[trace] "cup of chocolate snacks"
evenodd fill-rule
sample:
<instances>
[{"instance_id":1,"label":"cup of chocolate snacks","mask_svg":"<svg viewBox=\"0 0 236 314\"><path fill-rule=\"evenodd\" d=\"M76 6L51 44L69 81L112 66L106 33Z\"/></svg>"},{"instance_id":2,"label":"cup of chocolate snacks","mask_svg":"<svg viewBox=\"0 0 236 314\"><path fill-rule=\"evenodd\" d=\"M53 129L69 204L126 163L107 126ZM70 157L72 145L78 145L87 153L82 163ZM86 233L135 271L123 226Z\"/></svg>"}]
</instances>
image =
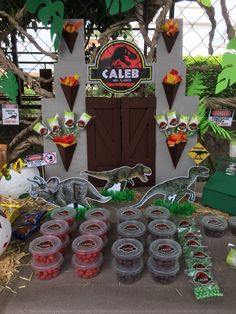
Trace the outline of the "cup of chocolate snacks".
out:
<instances>
[{"instance_id":1,"label":"cup of chocolate snacks","mask_svg":"<svg viewBox=\"0 0 236 314\"><path fill-rule=\"evenodd\" d=\"M144 214L147 218L148 223L155 219L169 219L170 215L170 213L168 209L164 207L158 206L149 206L145 209Z\"/></svg>"},{"instance_id":2,"label":"cup of chocolate snacks","mask_svg":"<svg viewBox=\"0 0 236 314\"><path fill-rule=\"evenodd\" d=\"M146 232L146 228L145 224L139 221L131 220L127 220L129 221L125 221L117 225L117 231L118 235L122 238L133 238L138 240L145 244L145 241L144 236Z\"/></svg>"},{"instance_id":3,"label":"cup of chocolate snacks","mask_svg":"<svg viewBox=\"0 0 236 314\"><path fill-rule=\"evenodd\" d=\"M134 208L125 207L117 210L116 215L117 218L119 223L129 220L140 220L142 216L142 213L140 209Z\"/></svg>"},{"instance_id":4,"label":"cup of chocolate snacks","mask_svg":"<svg viewBox=\"0 0 236 314\"><path fill-rule=\"evenodd\" d=\"M149 270L154 281L158 282L156 283L166 284L170 284L174 282L177 278L177 275L180 269L179 263L177 261L176 263L173 267L168 269L157 267L153 257L149 257L147 264L148 270Z\"/></svg>"},{"instance_id":5,"label":"cup of chocolate snacks","mask_svg":"<svg viewBox=\"0 0 236 314\"><path fill-rule=\"evenodd\" d=\"M181 247L179 243L171 239L158 239L160 240L155 240L150 244L149 249L149 253L152 257L153 264L158 268L162 268L166 270L173 269L178 261L182 253L182 251Z\"/></svg>"},{"instance_id":6,"label":"cup of chocolate snacks","mask_svg":"<svg viewBox=\"0 0 236 314\"><path fill-rule=\"evenodd\" d=\"M205 235L209 236L210 237L219 238L223 236L224 236L228 226L228 224L226 220L222 218L217 216L209 215L210 216L205 216L202 218L202 222L203 228Z\"/></svg>"},{"instance_id":7,"label":"cup of chocolate snacks","mask_svg":"<svg viewBox=\"0 0 236 314\"><path fill-rule=\"evenodd\" d=\"M231 216L233 217L230 217L229 221L228 221L230 229L232 234L236 236L236 216Z\"/></svg>"},{"instance_id":8,"label":"cup of chocolate snacks","mask_svg":"<svg viewBox=\"0 0 236 314\"><path fill-rule=\"evenodd\" d=\"M137 281L141 278L142 272L144 268L144 263L142 259L140 259L138 263L133 267L128 267L128 268L120 266L121 265L117 263L116 259L113 259L112 263L112 267L114 271L116 274L118 281L125 284L131 284Z\"/></svg>"},{"instance_id":9,"label":"cup of chocolate snacks","mask_svg":"<svg viewBox=\"0 0 236 314\"><path fill-rule=\"evenodd\" d=\"M172 222L168 220L164 219L154 219L156 220L152 220L148 225L148 231L149 231L151 235L150 239L151 241L159 239L170 239L174 238L175 235L177 230L176 225Z\"/></svg>"},{"instance_id":10,"label":"cup of chocolate snacks","mask_svg":"<svg viewBox=\"0 0 236 314\"><path fill-rule=\"evenodd\" d=\"M123 238L116 240L113 244L111 250L112 254L116 261L116 264L119 266L132 269L137 268L140 264L140 260L143 254L144 250L143 244L139 241L135 239L131 238Z\"/></svg>"}]
</instances>

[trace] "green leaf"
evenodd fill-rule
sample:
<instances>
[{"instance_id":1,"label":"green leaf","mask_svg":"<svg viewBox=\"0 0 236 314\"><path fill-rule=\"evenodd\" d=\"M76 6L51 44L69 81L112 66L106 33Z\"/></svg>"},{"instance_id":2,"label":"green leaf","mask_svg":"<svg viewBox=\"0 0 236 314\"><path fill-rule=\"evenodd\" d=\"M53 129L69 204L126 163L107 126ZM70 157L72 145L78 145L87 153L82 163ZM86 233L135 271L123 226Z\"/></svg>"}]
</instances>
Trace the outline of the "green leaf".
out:
<instances>
[{"instance_id":1,"label":"green leaf","mask_svg":"<svg viewBox=\"0 0 236 314\"><path fill-rule=\"evenodd\" d=\"M236 50L236 36L234 36L229 42L227 46L227 49L232 49Z\"/></svg>"},{"instance_id":2,"label":"green leaf","mask_svg":"<svg viewBox=\"0 0 236 314\"><path fill-rule=\"evenodd\" d=\"M197 0L197 1L207 7L211 7L211 0Z\"/></svg>"},{"instance_id":3,"label":"green leaf","mask_svg":"<svg viewBox=\"0 0 236 314\"><path fill-rule=\"evenodd\" d=\"M228 87L234 85L232 84L236 83L236 55L228 52L226 52L223 56L222 63L223 69L218 76L217 81L215 92L217 94L219 93Z\"/></svg>"},{"instance_id":4,"label":"green leaf","mask_svg":"<svg viewBox=\"0 0 236 314\"><path fill-rule=\"evenodd\" d=\"M192 82L188 89L187 94L187 96L199 96L205 92L206 87L203 83L203 75L199 73L196 73Z\"/></svg>"},{"instance_id":5,"label":"green leaf","mask_svg":"<svg viewBox=\"0 0 236 314\"><path fill-rule=\"evenodd\" d=\"M121 1L121 12L125 12L131 9L135 6L135 4L134 0L128 0L124 1Z\"/></svg>"},{"instance_id":6,"label":"green leaf","mask_svg":"<svg viewBox=\"0 0 236 314\"><path fill-rule=\"evenodd\" d=\"M38 10L39 6L43 5L47 5L47 3L51 0L26 0L25 4L28 11L33 14Z\"/></svg>"},{"instance_id":7,"label":"green leaf","mask_svg":"<svg viewBox=\"0 0 236 314\"><path fill-rule=\"evenodd\" d=\"M227 139L231 139L231 135L229 131L225 130L224 128L218 125L214 122L213 121L209 121L209 126L212 130L213 133L220 138Z\"/></svg>"},{"instance_id":8,"label":"green leaf","mask_svg":"<svg viewBox=\"0 0 236 314\"><path fill-rule=\"evenodd\" d=\"M5 94L10 98L12 102L16 103L16 97L18 94L18 84L15 76L10 70L0 77L0 91Z\"/></svg>"},{"instance_id":9,"label":"green leaf","mask_svg":"<svg viewBox=\"0 0 236 314\"><path fill-rule=\"evenodd\" d=\"M145 0L105 0L107 9L109 10L109 14L111 15L115 15L121 12L125 12L135 7L136 4L139 3L143 2Z\"/></svg>"}]
</instances>

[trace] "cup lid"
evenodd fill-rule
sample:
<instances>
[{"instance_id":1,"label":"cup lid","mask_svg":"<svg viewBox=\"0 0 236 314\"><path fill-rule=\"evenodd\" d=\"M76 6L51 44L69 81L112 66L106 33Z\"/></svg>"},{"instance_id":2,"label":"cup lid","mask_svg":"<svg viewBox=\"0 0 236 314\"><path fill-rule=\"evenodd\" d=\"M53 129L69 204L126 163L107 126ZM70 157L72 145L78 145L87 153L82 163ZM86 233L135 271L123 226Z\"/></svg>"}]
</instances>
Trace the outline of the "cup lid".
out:
<instances>
[{"instance_id":1,"label":"cup lid","mask_svg":"<svg viewBox=\"0 0 236 314\"><path fill-rule=\"evenodd\" d=\"M97 252L103 248L103 242L101 238L99 236L95 235L86 234L78 237L72 242L72 249L74 253L83 253L87 254Z\"/></svg>"},{"instance_id":2,"label":"cup lid","mask_svg":"<svg viewBox=\"0 0 236 314\"><path fill-rule=\"evenodd\" d=\"M33 260L32 259L30 263L32 268L37 271L45 271L53 269L55 269L61 266L64 260L64 259L61 253L59 253L58 258L53 262L49 264L45 265L38 264Z\"/></svg>"},{"instance_id":3,"label":"cup lid","mask_svg":"<svg viewBox=\"0 0 236 314\"><path fill-rule=\"evenodd\" d=\"M212 215L207 215L209 216L204 216L202 219L202 224L207 228L214 230L225 230L227 227L227 221L224 219L220 217Z\"/></svg>"},{"instance_id":4,"label":"cup lid","mask_svg":"<svg viewBox=\"0 0 236 314\"><path fill-rule=\"evenodd\" d=\"M75 209L71 207L58 207L54 209L53 210L51 215L52 219L66 220L71 217L74 218L75 218L77 213Z\"/></svg>"},{"instance_id":5,"label":"cup lid","mask_svg":"<svg viewBox=\"0 0 236 314\"><path fill-rule=\"evenodd\" d=\"M233 217L230 217L228 221L231 226L235 226L236 224L236 216L231 216Z\"/></svg>"},{"instance_id":6,"label":"cup lid","mask_svg":"<svg viewBox=\"0 0 236 314\"><path fill-rule=\"evenodd\" d=\"M53 219L54 220L50 220L42 224L40 228L40 233L46 235L52 235L59 236L64 234L68 232L69 228L69 226L67 222L65 220Z\"/></svg>"},{"instance_id":7,"label":"cup lid","mask_svg":"<svg viewBox=\"0 0 236 314\"><path fill-rule=\"evenodd\" d=\"M148 206L144 211L145 216L150 219L169 219L170 215L170 213L168 209L164 207L158 206Z\"/></svg>"},{"instance_id":8,"label":"cup lid","mask_svg":"<svg viewBox=\"0 0 236 314\"><path fill-rule=\"evenodd\" d=\"M134 220L139 220L141 218L142 214L141 210L137 208L125 207L117 210L116 214L117 218L119 221Z\"/></svg>"},{"instance_id":9,"label":"cup lid","mask_svg":"<svg viewBox=\"0 0 236 314\"><path fill-rule=\"evenodd\" d=\"M143 254L144 250L143 244L138 240L131 238L122 238L117 240L113 243L112 248L111 250L114 257L126 260L131 260L135 258L139 258Z\"/></svg>"},{"instance_id":10,"label":"cup lid","mask_svg":"<svg viewBox=\"0 0 236 314\"><path fill-rule=\"evenodd\" d=\"M148 225L148 230L151 234L156 235L161 235L162 237L165 235L173 235L175 234L177 230L176 225L172 222L168 220L164 219L154 219L156 220L152 220Z\"/></svg>"},{"instance_id":11,"label":"cup lid","mask_svg":"<svg viewBox=\"0 0 236 314\"><path fill-rule=\"evenodd\" d=\"M182 252L182 251L181 247L179 243L171 239L160 239L152 241L149 247L149 254L155 258L166 261L173 260L179 258Z\"/></svg>"},{"instance_id":12,"label":"cup lid","mask_svg":"<svg viewBox=\"0 0 236 314\"><path fill-rule=\"evenodd\" d=\"M120 236L128 238L131 237L137 238L142 236L144 235L146 231L146 227L145 224L139 221L135 220L127 220L129 221L124 221L117 225L117 231Z\"/></svg>"},{"instance_id":13,"label":"cup lid","mask_svg":"<svg viewBox=\"0 0 236 314\"><path fill-rule=\"evenodd\" d=\"M108 229L108 227L106 223L100 220L94 219L90 219L86 221L85 221L80 225L79 230L81 234L94 234L100 236L106 233Z\"/></svg>"},{"instance_id":14,"label":"cup lid","mask_svg":"<svg viewBox=\"0 0 236 314\"><path fill-rule=\"evenodd\" d=\"M62 247L62 243L60 239L58 237L54 236L49 236L45 235L47 236L41 236L36 238L32 241L30 242L29 247L29 252L33 254L37 254L41 256L46 256L48 255L57 253L61 248Z\"/></svg>"},{"instance_id":15,"label":"cup lid","mask_svg":"<svg viewBox=\"0 0 236 314\"><path fill-rule=\"evenodd\" d=\"M85 219L95 219L105 221L103 220L108 220L110 217L110 211L108 209L104 208L93 208L86 211L85 215Z\"/></svg>"}]
</instances>

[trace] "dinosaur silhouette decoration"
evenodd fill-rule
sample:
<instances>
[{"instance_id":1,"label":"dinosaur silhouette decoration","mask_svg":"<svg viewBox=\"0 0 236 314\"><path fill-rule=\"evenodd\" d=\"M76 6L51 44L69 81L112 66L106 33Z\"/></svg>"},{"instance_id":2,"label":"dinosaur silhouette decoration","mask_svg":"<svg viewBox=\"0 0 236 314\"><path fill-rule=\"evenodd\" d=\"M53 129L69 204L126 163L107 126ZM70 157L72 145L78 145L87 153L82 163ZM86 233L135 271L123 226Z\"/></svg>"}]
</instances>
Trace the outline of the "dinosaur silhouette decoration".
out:
<instances>
[{"instance_id":1,"label":"dinosaur silhouette decoration","mask_svg":"<svg viewBox=\"0 0 236 314\"><path fill-rule=\"evenodd\" d=\"M147 176L149 176L152 174L152 170L148 167L143 165L144 164L138 164L133 167L125 166L124 166L110 170L101 172L97 172L89 171L86 170L81 172L81 174L87 174L98 179L104 180L108 181L104 188L106 190L112 187L114 184L121 183L121 190L125 190L127 183L130 183L134 187L134 183L133 178L138 178L143 182L147 182L148 180Z\"/></svg>"},{"instance_id":2,"label":"dinosaur silhouette decoration","mask_svg":"<svg viewBox=\"0 0 236 314\"><path fill-rule=\"evenodd\" d=\"M61 207L65 206L74 202L76 208L78 204L82 206L88 206L89 204L86 199L91 199L101 203L105 203L109 201L112 197L106 197L102 196L92 184L86 180L82 178L71 178L60 181L58 177L53 177L49 178L47 182L41 177L35 176L32 180L28 178L28 181L32 182L30 193L33 198L40 197L44 199L49 202L56 204Z\"/></svg>"},{"instance_id":3,"label":"dinosaur silhouette decoration","mask_svg":"<svg viewBox=\"0 0 236 314\"><path fill-rule=\"evenodd\" d=\"M189 152L194 153L195 153L195 159L197 157L201 158L202 155L208 154L208 151L206 150L192 150Z\"/></svg>"},{"instance_id":4,"label":"dinosaur silhouette decoration","mask_svg":"<svg viewBox=\"0 0 236 314\"><path fill-rule=\"evenodd\" d=\"M201 166L194 166L189 169L188 175L167 180L156 185L149 189L139 202L135 204L130 206L136 208L141 206L146 203L149 199L158 194L161 194L165 196L164 198L172 202L179 202L185 195L189 195L188 201L194 201L196 196L194 191L191 190L190 187L196 180L198 177L202 177L207 178L209 175L209 169L205 167Z\"/></svg>"},{"instance_id":5,"label":"dinosaur silhouette decoration","mask_svg":"<svg viewBox=\"0 0 236 314\"><path fill-rule=\"evenodd\" d=\"M137 55L131 51L125 46L122 46L115 49L113 55L112 53L111 57L102 59L99 63L99 67L103 68L110 68L115 67L117 68L131 65L131 61L137 59Z\"/></svg>"}]
</instances>

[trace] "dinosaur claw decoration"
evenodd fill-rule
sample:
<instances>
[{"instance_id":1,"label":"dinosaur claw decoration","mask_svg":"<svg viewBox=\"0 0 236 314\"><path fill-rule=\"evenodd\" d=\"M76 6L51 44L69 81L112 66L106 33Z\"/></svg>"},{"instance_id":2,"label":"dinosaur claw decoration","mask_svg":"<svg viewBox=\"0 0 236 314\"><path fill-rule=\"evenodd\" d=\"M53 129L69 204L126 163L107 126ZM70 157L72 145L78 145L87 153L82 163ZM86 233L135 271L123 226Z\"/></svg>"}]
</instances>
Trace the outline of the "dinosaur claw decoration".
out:
<instances>
[{"instance_id":1,"label":"dinosaur claw decoration","mask_svg":"<svg viewBox=\"0 0 236 314\"><path fill-rule=\"evenodd\" d=\"M130 206L136 208L140 207L146 203L150 199L154 196L160 194L164 195L164 199L173 202L179 202L185 195L189 196L188 200L192 202L195 200L195 192L190 189L191 186L196 180L199 177L207 178L210 172L209 168L201 166L194 166L189 169L187 176L184 176L170 179L160 183L154 186L147 191L138 203Z\"/></svg>"},{"instance_id":2,"label":"dinosaur claw decoration","mask_svg":"<svg viewBox=\"0 0 236 314\"><path fill-rule=\"evenodd\" d=\"M135 178L139 178L142 182L146 183L148 180L148 175L149 177L152 173L152 169L142 164L138 164L133 167L125 166L124 166L110 170L101 172L97 172L89 171L86 170L81 172L81 174L86 174L95 178L107 181L107 183L104 188L106 190L110 188L115 184L121 183L121 190L125 190L127 183L130 183L134 187L134 183L133 179Z\"/></svg>"}]
</instances>

